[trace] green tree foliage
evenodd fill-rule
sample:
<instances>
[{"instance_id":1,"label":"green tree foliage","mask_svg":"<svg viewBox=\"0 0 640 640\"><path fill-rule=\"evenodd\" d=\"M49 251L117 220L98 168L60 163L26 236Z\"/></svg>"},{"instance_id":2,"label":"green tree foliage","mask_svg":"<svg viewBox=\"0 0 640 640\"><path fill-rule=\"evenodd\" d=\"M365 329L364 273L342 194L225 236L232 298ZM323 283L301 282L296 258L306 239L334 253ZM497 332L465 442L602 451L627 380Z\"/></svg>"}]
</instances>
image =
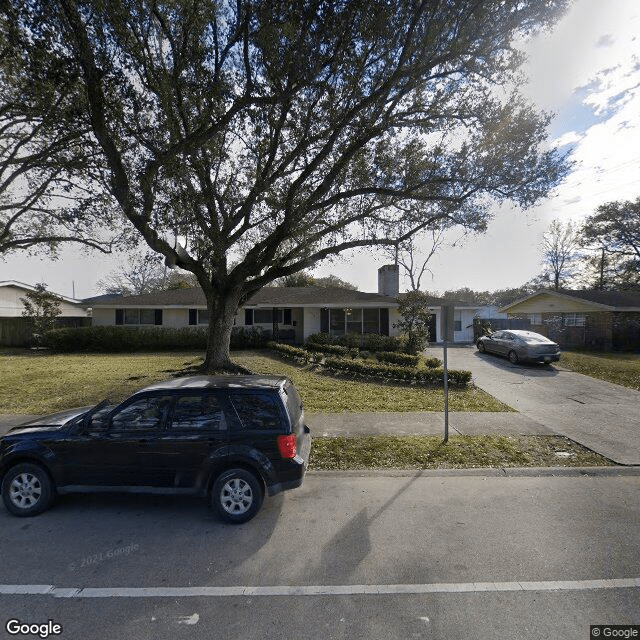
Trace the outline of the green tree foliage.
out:
<instances>
[{"instance_id":1,"label":"green tree foliage","mask_svg":"<svg viewBox=\"0 0 640 640\"><path fill-rule=\"evenodd\" d=\"M54 256L60 244L72 242L108 253L121 233L113 224L116 218L111 199L102 188L88 191L78 180L101 180L101 164L96 162L96 145L90 134L90 126L83 110L86 104L77 70L66 64L54 53L59 46L58 34L48 25L37 22L30 25L19 19L19 13L30 14L36 19L36 7L27 2L20 13L7 2L0 3L0 259L17 250L48 251Z\"/></svg>"},{"instance_id":2,"label":"green tree foliage","mask_svg":"<svg viewBox=\"0 0 640 640\"><path fill-rule=\"evenodd\" d=\"M20 98L30 104L52 70L61 70L66 92L64 106L46 105L50 122L60 124L54 135L81 135L80 149L90 149L88 166L69 167L84 190L116 205L122 216L167 263L193 273L206 296L210 317L206 369L230 367L229 340L237 307L260 288L346 250L401 242L444 221L483 231L493 201L510 200L526 208L545 196L567 170L563 159L545 146L548 117L535 111L518 93L520 54L512 45L516 38L550 26L567 4L567 0L502 0L429 2L365 0L337 3L308 0L206 0L159 2L148 0L4 0L4 20L13 59L30 59L35 49L43 55L29 70L32 83L19 84ZM45 101L38 100L23 126L34 128ZM2 84L16 75L12 66L3 64Z\"/></svg>"},{"instance_id":3,"label":"green tree foliage","mask_svg":"<svg viewBox=\"0 0 640 640\"><path fill-rule=\"evenodd\" d=\"M624 289L640 287L640 197L634 201L618 201L604 204L597 208L596 213L586 219L582 231L582 243L592 252L588 262L591 286L601 289Z\"/></svg>"},{"instance_id":4,"label":"green tree foliage","mask_svg":"<svg viewBox=\"0 0 640 640\"><path fill-rule=\"evenodd\" d=\"M284 277L275 281L275 285L286 287L314 287L339 288L351 290L357 290L357 287L353 284L343 280L337 276L331 274L328 276L317 278L302 270L301 272Z\"/></svg>"},{"instance_id":5,"label":"green tree foliage","mask_svg":"<svg viewBox=\"0 0 640 640\"><path fill-rule=\"evenodd\" d=\"M428 344L429 338L429 325L431 317L431 313L428 307L430 297L427 293L420 291L410 291L399 296L398 297L400 320L394 325L406 339L406 350L408 354L416 355L422 352Z\"/></svg>"},{"instance_id":6,"label":"green tree foliage","mask_svg":"<svg viewBox=\"0 0 640 640\"><path fill-rule=\"evenodd\" d=\"M61 314L61 299L57 296L47 290L46 283L37 283L33 291L29 291L25 296L20 299L24 307L21 315L30 321L34 338L37 344L46 332L52 330L56 324L56 320Z\"/></svg>"}]
</instances>

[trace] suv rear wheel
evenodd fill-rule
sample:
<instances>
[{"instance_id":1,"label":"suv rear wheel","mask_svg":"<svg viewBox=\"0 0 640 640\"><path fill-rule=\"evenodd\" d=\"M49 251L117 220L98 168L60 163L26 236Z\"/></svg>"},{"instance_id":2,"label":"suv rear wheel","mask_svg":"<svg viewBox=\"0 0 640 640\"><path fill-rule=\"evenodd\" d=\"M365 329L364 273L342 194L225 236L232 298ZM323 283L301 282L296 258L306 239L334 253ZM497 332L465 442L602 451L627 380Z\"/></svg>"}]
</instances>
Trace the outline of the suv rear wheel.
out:
<instances>
[{"instance_id":1,"label":"suv rear wheel","mask_svg":"<svg viewBox=\"0 0 640 640\"><path fill-rule=\"evenodd\" d=\"M22 463L13 467L5 474L2 484L2 498L7 509L16 516L30 516L38 514L49 508L55 498L55 488L46 471L40 465L29 463Z\"/></svg>"},{"instance_id":2,"label":"suv rear wheel","mask_svg":"<svg viewBox=\"0 0 640 640\"><path fill-rule=\"evenodd\" d=\"M224 471L214 482L211 494L212 505L222 519L231 523L238 524L248 521L256 515L263 503L263 492L261 484L254 474L244 469L237 468Z\"/></svg>"}]
</instances>

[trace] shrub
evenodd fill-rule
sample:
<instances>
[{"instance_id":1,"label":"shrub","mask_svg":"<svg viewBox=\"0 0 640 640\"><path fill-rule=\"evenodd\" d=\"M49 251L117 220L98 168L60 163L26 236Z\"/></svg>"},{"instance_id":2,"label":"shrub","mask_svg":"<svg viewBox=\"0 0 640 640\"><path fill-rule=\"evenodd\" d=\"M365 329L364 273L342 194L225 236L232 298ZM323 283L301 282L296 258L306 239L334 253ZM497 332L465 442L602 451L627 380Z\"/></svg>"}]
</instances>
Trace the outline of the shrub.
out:
<instances>
[{"instance_id":1,"label":"shrub","mask_svg":"<svg viewBox=\"0 0 640 640\"><path fill-rule=\"evenodd\" d=\"M360 360L352 360L336 358L326 358L324 366L329 370L346 372L360 375L386 379L393 379L432 385L444 385L444 373L442 369L415 369L392 364L371 363ZM466 386L471 380L471 371L449 370L448 374L449 384L453 386Z\"/></svg>"},{"instance_id":2,"label":"shrub","mask_svg":"<svg viewBox=\"0 0 640 640\"><path fill-rule=\"evenodd\" d=\"M376 358L381 362L396 364L409 367L417 367L419 360L419 356L393 352L383 352L385 351L376 353Z\"/></svg>"},{"instance_id":3,"label":"shrub","mask_svg":"<svg viewBox=\"0 0 640 640\"><path fill-rule=\"evenodd\" d=\"M375 352L384 351L389 351L398 352L402 350L402 346L399 338L395 337L385 336L378 334L362 334L361 347L366 350Z\"/></svg>"},{"instance_id":4,"label":"shrub","mask_svg":"<svg viewBox=\"0 0 640 640\"><path fill-rule=\"evenodd\" d=\"M379 351L392 351L399 352L404 348L401 339L397 337L393 337L376 334L361 334L351 333L344 336L335 338L324 332L309 335L306 340L307 349L313 344L316 345L337 346L336 345L363 349L374 352Z\"/></svg>"},{"instance_id":5,"label":"shrub","mask_svg":"<svg viewBox=\"0 0 640 640\"><path fill-rule=\"evenodd\" d=\"M286 344L278 343L270 341L265 344L270 349L276 351L288 357L306 362L310 361L310 355L308 351L302 348Z\"/></svg>"},{"instance_id":6,"label":"shrub","mask_svg":"<svg viewBox=\"0 0 640 640\"><path fill-rule=\"evenodd\" d=\"M430 357L424 359L426 367L429 368L437 368L442 367L443 363L441 360L436 357Z\"/></svg>"},{"instance_id":7,"label":"shrub","mask_svg":"<svg viewBox=\"0 0 640 640\"><path fill-rule=\"evenodd\" d=\"M321 332L319 333L311 334L307 337L306 342L315 344L320 345L327 345L332 344L333 341L329 333Z\"/></svg>"},{"instance_id":8,"label":"shrub","mask_svg":"<svg viewBox=\"0 0 640 640\"><path fill-rule=\"evenodd\" d=\"M347 335L341 336L337 339L337 343L345 346L349 348L360 348L362 342L362 338L361 334L355 333L348 333Z\"/></svg>"},{"instance_id":9,"label":"shrub","mask_svg":"<svg viewBox=\"0 0 640 640\"><path fill-rule=\"evenodd\" d=\"M55 329L46 333L44 337L45 345L55 351L64 352L73 352L86 351L111 353L132 351L153 351L206 349L207 334L204 328L186 328L175 329L156 327L141 328L106 326L93 326L89 327Z\"/></svg>"},{"instance_id":10,"label":"shrub","mask_svg":"<svg viewBox=\"0 0 640 640\"><path fill-rule=\"evenodd\" d=\"M315 352L319 352L327 354L339 355L343 356L348 354L349 350L348 347L340 345L325 344L312 342L307 342L305 346L307 351Z\"/></svg>"},{"instance_id":11,"label":"shrub","mask_svg":"<svg viewBox=\"0 0 640 640\"><path fill-rule=\"evenodd\" d=\"M268 340L268 333L257 327L248 328L240 326L241 327L233 327L230 342L230 349L246 349L261 348L265 346Z\"/></svg>"}]
</instances>

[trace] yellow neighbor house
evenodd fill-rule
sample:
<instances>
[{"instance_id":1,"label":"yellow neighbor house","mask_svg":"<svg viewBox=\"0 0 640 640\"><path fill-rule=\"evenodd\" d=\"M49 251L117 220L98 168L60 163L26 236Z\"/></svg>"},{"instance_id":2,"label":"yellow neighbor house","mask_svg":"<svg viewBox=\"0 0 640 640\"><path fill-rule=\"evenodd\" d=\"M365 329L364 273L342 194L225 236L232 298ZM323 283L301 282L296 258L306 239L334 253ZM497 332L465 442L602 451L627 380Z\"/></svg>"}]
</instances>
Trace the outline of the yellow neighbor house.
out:
<instances>
[{"instance_id":1,"label":"yellow neighbor house","mask_svg":"<svg viewBox=\"0 0 640 640\"><path fill-rule=\"evenodd\" d=\"M560 290L541 290L503 307L501 311L507 313L509 317L529 319L531 323L531 330L542 334L557 342L564 347L588 347L608 350L615 349L640 349L640 291Z\"/></svg>"}]
</instances>

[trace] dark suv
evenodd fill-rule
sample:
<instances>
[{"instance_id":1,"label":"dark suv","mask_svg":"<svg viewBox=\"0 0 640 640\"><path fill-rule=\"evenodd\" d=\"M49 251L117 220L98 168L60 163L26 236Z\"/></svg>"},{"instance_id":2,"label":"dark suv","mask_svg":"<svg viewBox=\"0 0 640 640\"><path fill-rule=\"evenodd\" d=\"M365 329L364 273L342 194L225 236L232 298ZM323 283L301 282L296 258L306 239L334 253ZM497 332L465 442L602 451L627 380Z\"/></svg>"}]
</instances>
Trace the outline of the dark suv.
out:
<instances>
[{"instance_id":1,"label":"dark suv","mask_svg":"<svg viewBox=\"0 0 640 640\"><path fill-rule=\"evenodd\" d=\"M7 509L17 516L29 516L42 512L52 504L56 492L96 490L111 491L148 491L174 493L194 493L208 497L219 515L228 522L241 523L253 517L260 509L264 496L301 486L308 462L311 443L310 433L304 422L303 407L296 389L288 378L267 376L192 376L154 384L139 391L117 406L110 406L107 401L96 406L72 410L39 419L11 429L0 441L0 476L2 480L2 496Z\"/></svg>"}]
</instances>

